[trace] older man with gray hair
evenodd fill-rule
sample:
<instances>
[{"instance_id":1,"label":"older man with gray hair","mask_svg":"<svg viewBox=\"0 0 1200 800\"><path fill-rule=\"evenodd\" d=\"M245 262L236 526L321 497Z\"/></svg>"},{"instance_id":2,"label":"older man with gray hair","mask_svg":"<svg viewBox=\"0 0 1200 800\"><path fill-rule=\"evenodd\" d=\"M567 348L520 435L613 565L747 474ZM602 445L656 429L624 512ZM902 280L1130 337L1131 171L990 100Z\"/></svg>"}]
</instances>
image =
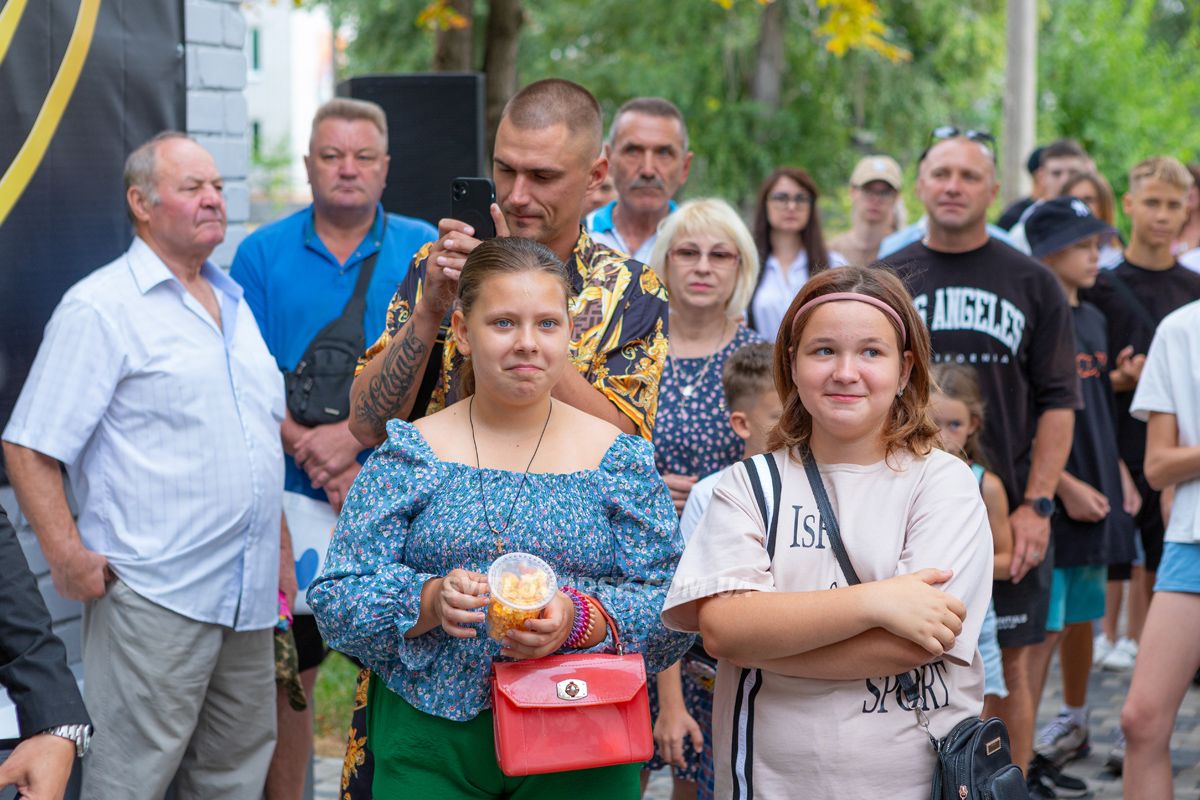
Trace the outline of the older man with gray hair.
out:
<instances>
[{"instance_id":1,"label":"older man with gray hair","mask_svg":"<svg viewBox=\"0 0 1200 800\"><path fill-rule=\"evenodd\" d=\"M174 777L177 798L260 798L275 738L273 637L282 575L294 582L289 554L280 559L283 462L279 434L283 411L283 383L238 286L207 258L224 237L226 224L221 175L209 153L182 133L166 132L136 149L125 163L126 198L136 237L126 253L69 288L48 323L42 344L3 436L9 474L23 512L38 537L59 594L84 602L83 643L86 700L98 733L83 772L83 798L162 797ZM79 516L73 519L60 472L66 466Z\"/></svg>"},{"instance_id":2,"label":"older man with gray hair","mask_svg":"<svg viewBox=\"0 0 1200 800\"><path fill-rule=\"evenodd\" d=\"M686 122L680 110L668 100L657 97L638 97L625 102L614 115L604 147L609 162L617 199L589 213L586 218L586 226L594 240L647 263L656 238L658 226L676 207L674 197L687 179L692 159Z\"/></svg>"}]
</instances>

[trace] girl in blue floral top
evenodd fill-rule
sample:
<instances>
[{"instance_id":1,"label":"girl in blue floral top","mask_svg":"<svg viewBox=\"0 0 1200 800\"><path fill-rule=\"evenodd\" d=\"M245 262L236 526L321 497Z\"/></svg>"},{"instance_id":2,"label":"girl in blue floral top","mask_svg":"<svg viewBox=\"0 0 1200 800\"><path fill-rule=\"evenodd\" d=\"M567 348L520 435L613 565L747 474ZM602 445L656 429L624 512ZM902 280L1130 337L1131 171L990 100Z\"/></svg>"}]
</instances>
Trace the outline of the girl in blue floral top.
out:
<instances>
[{"instance_id":1,"label":"girl in blue floral top","mask_svg":"<svg viewBox=\"0 0 1200 800\"><path fill-rule=\"evenodd\" d=\"M368 737L375 755L374 796L507 797L519 790L522 797L638 797L638 764L516 778L503 776L495 760L489 696L490 664L494 658L533 659L561 651L573 632L577 601L559 591L541 616L496 642L483 633L488 564L504 552L530 552L551 563L562 586L576 587L611 615L628 649L642 653L652 673L674 661L690 641L663 628L658 615L680 551L670 494L655 470L651 445L550 396L569 366L568 277L552 252L529 240L501 238L479 245L463 267L452 325L459 348L470 360L474 394L414 424L390 421L387 440L368 460L347 499L322 573L308 594L323 635L332 647L360 659L374 671L368 702ZM590 636L576 642L580 650L603 649L612 636L601 618Z\"/></svg>"}]
</instances>

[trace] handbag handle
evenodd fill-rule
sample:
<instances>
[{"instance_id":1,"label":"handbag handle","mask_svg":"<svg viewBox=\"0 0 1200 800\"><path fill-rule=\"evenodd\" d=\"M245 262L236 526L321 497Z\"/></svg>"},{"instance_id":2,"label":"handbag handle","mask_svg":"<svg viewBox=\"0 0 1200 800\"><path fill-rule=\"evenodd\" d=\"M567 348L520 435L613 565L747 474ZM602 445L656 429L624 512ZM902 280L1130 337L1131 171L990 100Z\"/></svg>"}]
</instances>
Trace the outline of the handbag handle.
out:
<instances>
[{"instance_id":1,"label":"handbag handle","mask_svg":"<svg viewBox=\"0 0 1200 800\"><path fill-rule=\"evenodd\" d=\"M805 450L801 454L807 476L818 507L821 518L836 558L849 586L861 583L841 539L837 518L833 510L815 459L809 450ZM929 722L920 704L920 694L911 676L907 671L896 676L906 699L916 714L919 727L923 728L937 749L936 741L929 731Z\"/></svg>"},{"instance_id":2,"label":"handbag handle","mask_svg":"<svg viewBox=\"0 0 1200 800\"><path fill-rule=\"evenodd\" d=\"M598 610L612 633L613 645L613 649L617 655L625 655L624 646L620 639L618 626L599 600L598 598L591 597L593 607Z\"/></svg>"}]
</instances>

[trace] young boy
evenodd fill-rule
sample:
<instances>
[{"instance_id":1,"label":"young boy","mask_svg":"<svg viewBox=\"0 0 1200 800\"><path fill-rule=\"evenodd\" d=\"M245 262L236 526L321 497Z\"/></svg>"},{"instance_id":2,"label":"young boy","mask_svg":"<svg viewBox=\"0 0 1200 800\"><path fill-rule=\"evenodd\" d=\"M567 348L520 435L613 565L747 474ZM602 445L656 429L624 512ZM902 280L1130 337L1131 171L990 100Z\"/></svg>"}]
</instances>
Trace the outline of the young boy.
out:
<instances>
[{"instance_id":1,"label":"young boy","mask_svg":"<svg viewBox=\"0 0 1200 800\"><path fill-rule=\"evenodd\" d=\"M656 676L660 710L654 728L656 742L665 762L682 763L685 736L700 755L695 796L701 800L712 798L714 782L711 736L712 690L715 680L715 660L704 651L699 640L681 661ZM726 361L722 375L723 389L731 427L744 442L743 459L767 451L767 436L782 415L782 406L773 382L772 347L768 342L741 346ZM696 529L724 469L700 479L692 488L681 516L680 529L686 543ZM687 670L692 685L700 687L685 694L682 673Z\"/></svg>"},{"instance_id":2,"label":"young boy","mask_svg":"<svg viewBox=\"0 0 1200 800\"><path fill-rule=\"evenodd\" d=\"M726 362L722 376L726 406L730 411L729 424L744 443L743 458L747 458L767 451L767 436L782 415L782 406L774 385L772 370L772 345L765 343L741 346ZM724 471L722 470L700 479L693 487L681 516L680 529L686 543L697 526L708 505L715 487Z\"/></svg>"},{"instance_id":3,"label":"young boy","mask_svg":"<svg viewBox=\"0 0 1200 800\"><path fill-rule=\"evenodd\" d=\"M1160 491L1174 485L1173 505L1165 512L1169 518L1164 551L1140 647L1150 657L1138 659L1122 715L1122 728L1127 740L1124 786L1135 787L1138 798L1164 800L1173 796L1170 742L1179 707L1200 662L1200 384L1195 366L1200 358L1200 303L1194 302L1164 318L1156 333L1132 405L1132 414L1148 423L1144 473L1150 485Z\"/></svg>"},{"instance_id":4,"label":"young boy","mask_svg":"<svg viewBox=\"0 0 1200 800\"><path fill-rule=\"evenodd\" d=\"M1035 759L1028 774L1034 796L1079 797L1087 792L1086 783L1058 772L1059 765L1086 754L1089 748L1086 698L1087 680L1092 660L1090 623L1104 616L1108 564L1132 561L1134 550L1132 519L1125 510L1112 396L1108 373L1109 356L1104 315L1094 306L1079 300L1079 290L1092 287L1098 278L1100 238L1113 230L1094 216L1081 200L1062 196L1039 205L1030 216L1025 227L1033 255L1050 268L1062 286L1072 310L1076 344L1076 362L1085 408L1076 412L1072 449L1057 490L1057 512L1052 519L1054 563L1046 641L1030 649L1034 701L1041 696L1049 663L1065 632L1082 646L1063 650L1064 706L1056 719L1041 730L1035 742Z\"/></svg>"}]
</instances>

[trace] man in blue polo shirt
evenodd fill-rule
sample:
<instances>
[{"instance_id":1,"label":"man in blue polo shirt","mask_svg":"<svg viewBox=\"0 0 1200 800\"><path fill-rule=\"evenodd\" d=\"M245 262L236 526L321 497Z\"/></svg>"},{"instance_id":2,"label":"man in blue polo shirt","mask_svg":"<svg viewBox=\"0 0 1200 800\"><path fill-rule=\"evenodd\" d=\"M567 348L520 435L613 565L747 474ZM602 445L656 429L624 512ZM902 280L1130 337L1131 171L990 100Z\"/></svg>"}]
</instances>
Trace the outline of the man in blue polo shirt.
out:
<instances>
[{"instance_id":1,"label":"man in blue polo shirt","mask_svg":"<svg viewBox=\"0 0 1200 800\"><path fill-rule=\"evenodd\" d=\"M639 97L628 101L620 107L613 118L605 148L618 198L587 215L585 225L593 240L622 252L646 264L654 244L659 223L676 208L673 198L687 179L693 154L688 149L688 135L685 121L679 109L670 101L655 97Z\"/></svg>"},{"instance_id":2,"label":"man in blue polo shirt","mask_svg":"<svg viewBox=\"0 0 1200 800\"><path fill-rule=\"evenodd\" d=\"M406 275L414 251L438 236L435 227L423 221L386 213L380 201L388 172L386 116L375 103L339 98L324 104L315 115L305 163L313 195L313 205L256 231L239 246L230 274L244 288L245 296L280 371L293 371L315 337L344 311L363 267L375 255L373 270L366 292L363 323L364 342L373 342L384 329L389 300ZM326 539L346 494L367 454L343 421L310 427L298 423L289 412L281 429L286 456L285 511L292 533L301 593L317 571L318 552L308 552L304 541L316 534ZM298 613L294 625L301 679L310 707L303 712L293 712L283 698L279 704L279 738L267 785L267 799L300 795L312 746L312 695L317 669L326 652L310 613Z\"/></svg>"}]
</instances>

